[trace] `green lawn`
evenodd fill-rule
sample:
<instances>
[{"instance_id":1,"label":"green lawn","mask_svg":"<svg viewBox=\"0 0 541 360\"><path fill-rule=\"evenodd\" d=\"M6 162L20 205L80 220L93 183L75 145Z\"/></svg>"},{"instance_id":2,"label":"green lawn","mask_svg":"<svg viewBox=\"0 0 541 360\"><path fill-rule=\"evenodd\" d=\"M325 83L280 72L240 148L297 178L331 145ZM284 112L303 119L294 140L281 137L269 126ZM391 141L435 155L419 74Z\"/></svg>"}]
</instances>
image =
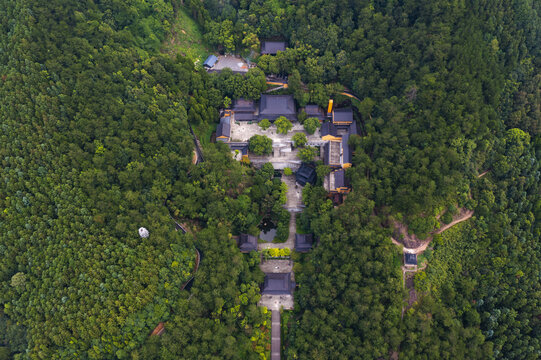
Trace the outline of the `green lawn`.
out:
<instances>
[{"instance_id":1,"label":"green lawn","mask_svg":"<svg viewBox=\"0 0 541 360\"><path fill-rule=\"evenodd\" d=\"M195 62L202 63L210 53L210 51L203 39L202 28L190 16L184 7L180 7L176 19L172 22L171 32L164 42L163 51L170 54L181 54L189 57Z\"/></svg>"}]
</instances>

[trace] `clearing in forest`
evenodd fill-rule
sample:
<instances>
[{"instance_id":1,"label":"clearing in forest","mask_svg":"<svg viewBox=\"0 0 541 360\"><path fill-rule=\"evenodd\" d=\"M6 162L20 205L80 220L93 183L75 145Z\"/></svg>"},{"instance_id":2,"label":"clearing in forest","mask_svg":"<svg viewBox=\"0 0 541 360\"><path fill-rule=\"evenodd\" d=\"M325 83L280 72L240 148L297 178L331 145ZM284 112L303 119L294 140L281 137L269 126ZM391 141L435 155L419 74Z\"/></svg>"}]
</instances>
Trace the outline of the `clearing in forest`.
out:
<instances>
[{"instance_id":1,"label":"clearing in forest","mask_svg":"<svg viewBox=\"0 0 541 360\"><path fill-rule=\"evenodd\" d=\"M175 55L176 54L180 54L189 57L195 62L202 63L209 54L210 52L203 39L202 29L188 13L185 7L180 6L176 14L176 18L173 20L170 33L165 40L163 48L163 52Z\"/></svg>"}]
</instances>

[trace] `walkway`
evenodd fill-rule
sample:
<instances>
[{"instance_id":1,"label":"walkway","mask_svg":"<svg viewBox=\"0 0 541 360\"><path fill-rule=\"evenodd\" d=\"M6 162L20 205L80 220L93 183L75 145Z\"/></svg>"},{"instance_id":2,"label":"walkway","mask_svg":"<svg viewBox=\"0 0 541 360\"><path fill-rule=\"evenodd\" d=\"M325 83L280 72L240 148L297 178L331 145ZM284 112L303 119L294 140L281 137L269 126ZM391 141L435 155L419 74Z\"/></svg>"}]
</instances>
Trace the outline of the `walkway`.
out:
<instances>
[{"instance_id":1,"label":"walkway","mask_svg":"<svg viewBox=\"0 0 541 360\"><path fill-rule=\"evenodd\" d=\"M294 298L293 294L284 294L282 295L262 295L258 305L267 307L271 312L271 317L272 321L271 328L271 360L279 360L281 357L281 344L280 309L293 310L294 306ZM283 243L264 243L258 244L258 250L262 250L266 248L287 248L294 250L296 229L296 214L303 210L302 197L302 187L296 185L295 177L283 175L282 180L288 187L286 204L283 206L290 212L289 233L287 241ZM293 261L289 260L269 260L260 262L260 268L265 274L276 273L291 273L291 280L295 281L293 270Z\"/></svg>"},{"instance_id":2,"label":"walkway","mask_svg":"<svg viewBox=\"0 0 541 360\"><path fill-rule=\"evenodd\" d=\"M281 356L281 342L280 335L281 331L280 326L280 310L273 310L271 313L272 324L271 327L271 360L280 360Z\"/></svg>"}]
</instances>

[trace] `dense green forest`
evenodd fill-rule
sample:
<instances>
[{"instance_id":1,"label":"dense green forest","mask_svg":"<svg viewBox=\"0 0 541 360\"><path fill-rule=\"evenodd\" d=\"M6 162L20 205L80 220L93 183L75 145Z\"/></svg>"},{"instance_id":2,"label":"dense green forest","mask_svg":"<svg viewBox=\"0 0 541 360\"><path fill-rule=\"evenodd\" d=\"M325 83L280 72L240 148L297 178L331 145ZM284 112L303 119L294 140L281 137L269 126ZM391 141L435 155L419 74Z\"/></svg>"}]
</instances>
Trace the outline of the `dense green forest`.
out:
<instances>
[{"instance_id":1,"label":"dense green forest","mask_svg":"<svg viewBox=\"0 0 541 360\"><path fill-rule=\"evenodd\" d=\"M298 223L319 240L314 251L297 257L295 307L288 326L285 357L304 359L364 358L449 359L535 359L541 357L541 185L541 2L526 0L404 1L358 0L239 1L233 0L59 1L0 0L0 174L0 359L261 359L268 350L269 313L256 306L263 277L256 254L240 255L232 237L242 232L256 234L263 218L285 225L285 190L269 165L258 170L232 160L226 144L204 144L205 162L192 165L193 142L189 126L205 132L217 123L220 108L241 97L256 99L266 87L265 74L287 75L297 104L326 104L330 96L339 105L353 105L364 136L351 138L354 166L346 172L353 188L342 206L334 207L321 186L307 186L302 194L306 207ZM474 210L474 217L437 237L426 255L429 267L415 275L419 300L404 312L400 250L390 242L389 218L409 224L411 232L421 235L432 229L440 210L457 206ZM209 46L219 51L240 53L258 63L245 77L226 71L214 76L195 66L192 58L161 53L164 41L181 6L199 23ZM290 48L275 56L256 56L261 40L284 39ZM148 337L158 322L166 322L163 336ZM171 216L192 230L186 234L176 231ZM361 101L338 95L345 88L351 90ZM137 228L148 227L150 238L139 238ZM202 257L195 275L196 248Z\"/></svg>"}]
</instances>

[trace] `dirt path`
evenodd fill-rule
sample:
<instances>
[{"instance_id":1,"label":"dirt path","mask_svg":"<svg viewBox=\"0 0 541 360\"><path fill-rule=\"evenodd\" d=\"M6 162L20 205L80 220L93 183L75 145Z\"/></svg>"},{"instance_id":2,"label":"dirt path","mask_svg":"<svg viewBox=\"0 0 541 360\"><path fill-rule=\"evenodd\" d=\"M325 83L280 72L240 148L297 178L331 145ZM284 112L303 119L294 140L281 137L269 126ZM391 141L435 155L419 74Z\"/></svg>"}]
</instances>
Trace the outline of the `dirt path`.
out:
<instances>
[{"instance_id":1,"label":"dirt path","mask_svg":"<svg viewBox=\"0 0 541 360\"><path fill-rule=\"evenodd\" d=\"M454 217L452 222L448 224L445 224L438 229L432 232L428 238L424 240L420 240L414 235L409 235L407 231L407 226L397 222L395 224L399 231L403 235L404 239L403 242L398 241L395 237L391 236L391 241L396 245L400 246L404 246L403 251L405 253L419 254L425 251L432 240L434 234L440 234L455 225L466 220L470 219L473 215L475 211L461 208L459 214L455 217Z\"/></svg>"},{"instance_id":2,"label":"dirt path","mask_svg":"<svg viewBox=\"0 0 541 360\"><path fill-rule=\"evenodd\" d=\"M479 178L480 178L484 176L490 172L490 170L487 170L483 172L476 177Z\"/></svg>"}]
</instances>

